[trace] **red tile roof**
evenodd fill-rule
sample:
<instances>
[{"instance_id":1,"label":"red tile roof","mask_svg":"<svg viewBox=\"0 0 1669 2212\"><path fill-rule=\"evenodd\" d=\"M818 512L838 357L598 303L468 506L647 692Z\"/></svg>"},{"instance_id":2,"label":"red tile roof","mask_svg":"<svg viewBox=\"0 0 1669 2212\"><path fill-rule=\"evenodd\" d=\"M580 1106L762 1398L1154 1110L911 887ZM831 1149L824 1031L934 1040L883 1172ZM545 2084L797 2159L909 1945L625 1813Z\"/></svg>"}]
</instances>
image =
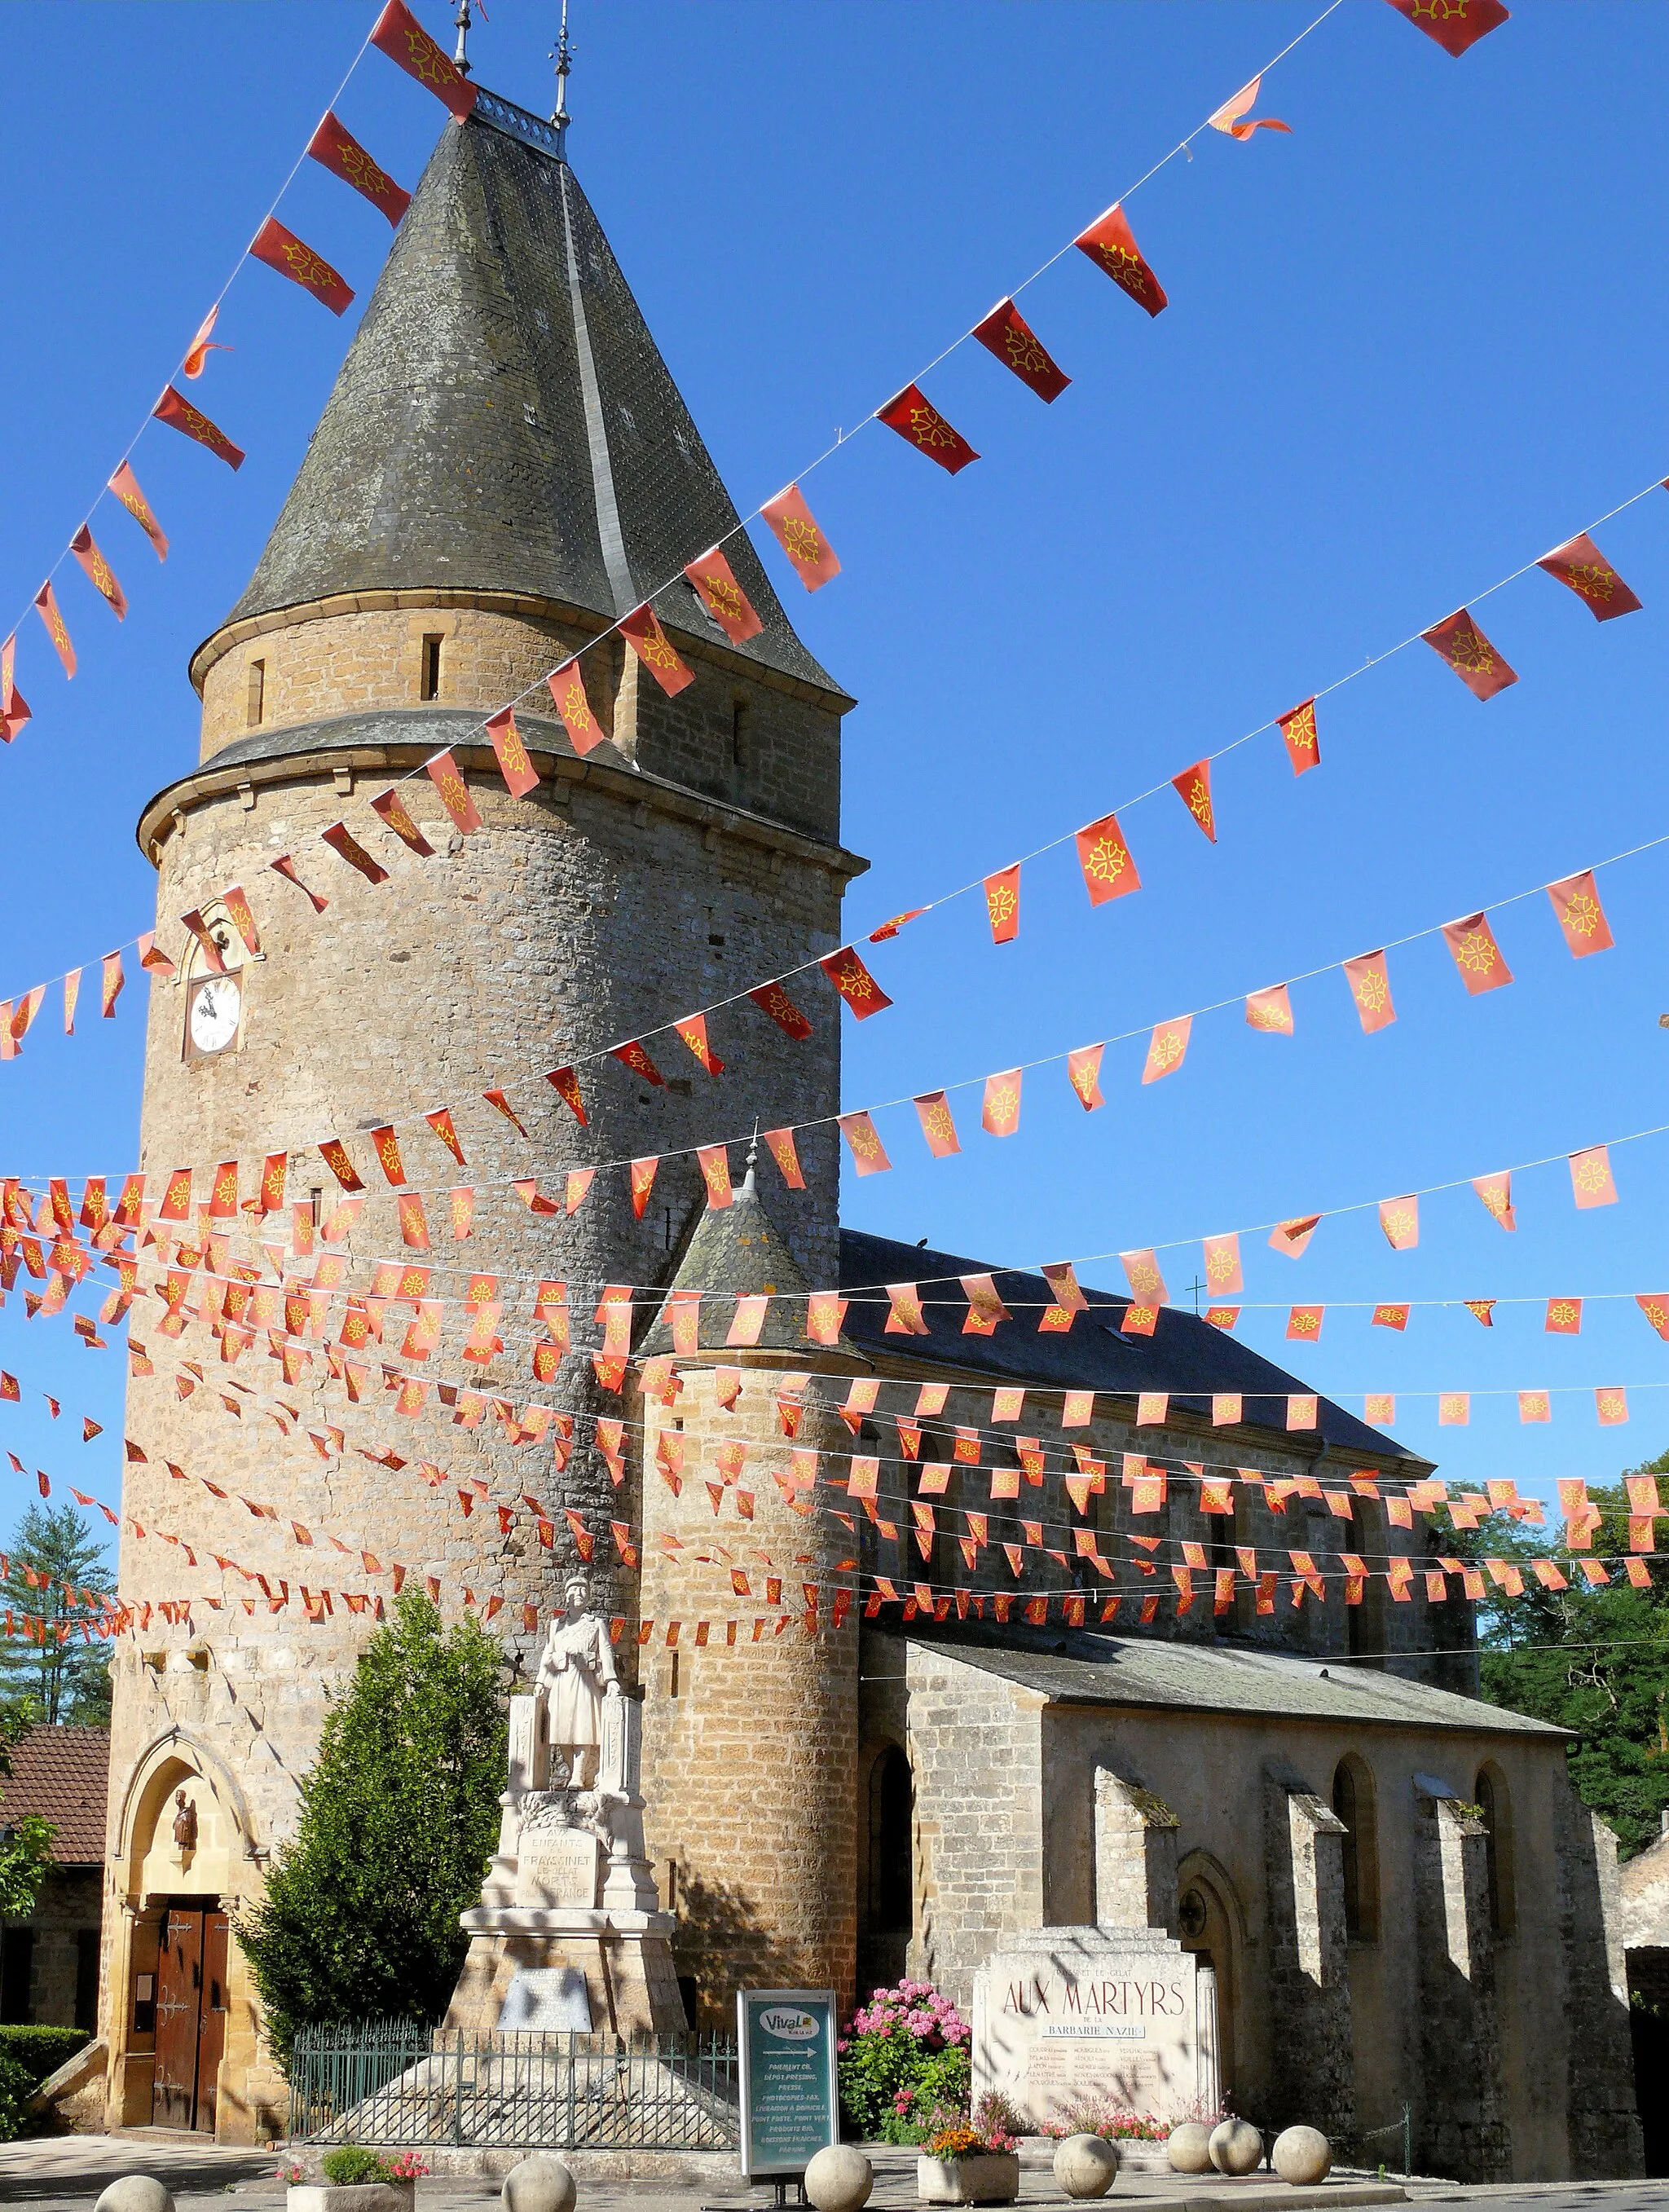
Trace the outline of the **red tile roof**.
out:
<instances>
[{"instance_id":1,"label":"red tile roof","mask_svg":"<svg viewBox=\"0 0 1669 2212\"><path fill-rule=\"evenodd\" d=\"M110 1729L94 1726L41 1726L29 1731L10 1752L12 1775L0 1778L0 1822L10 1823L33 1814L46 1820L57 1829L51 1856L56 1864L69 1866L97 1865L104 1859L110 1747Z\"/></svg>"}]
</instances>

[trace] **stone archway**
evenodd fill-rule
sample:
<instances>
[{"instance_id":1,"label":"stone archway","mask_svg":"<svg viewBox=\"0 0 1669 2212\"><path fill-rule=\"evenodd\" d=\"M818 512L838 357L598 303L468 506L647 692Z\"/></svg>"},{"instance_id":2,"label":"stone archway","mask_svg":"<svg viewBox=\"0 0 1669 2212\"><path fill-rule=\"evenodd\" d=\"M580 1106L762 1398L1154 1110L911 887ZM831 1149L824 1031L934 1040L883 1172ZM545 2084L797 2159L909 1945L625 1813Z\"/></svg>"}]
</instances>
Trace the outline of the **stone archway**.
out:
<instances>
[{"instance_id":1,"label":"stone archway","mask_svg":"<svg viewBox=\"0 0 1669 2212\"><path fill-rule=\"evenodd\" d=\"M261 1872L253 1855L247 1805L233 1776L211 1753L178 1729L154 1740L134 1764L123 1791L111 1868L111 1887L121 1905L106 1979L106 2035L111 2052L111 2120L119 2125L157 2124L224 2136L222 2105L229 2066L243 2076L253 2055L254 2020L231 1938L231 1915L258 1893Z\"/></svg>"},{"instance_id":2,"label":"stone archway","mask_svg":"<svg viewBox=\"0 0 1669 2212\"><path fill-rule=\"evenodd\" d=\"M1207 1852L1188 1853L1178 1868L1179 1930L1183 1948L1195 1954L1202 1968L1210 1966L1216 1977L1218 2063L1223 2103L1232 2110L1236 2077L1236 2049L1244 1943L1244 1923L1235 1885L1224 1868Z\"/></svg>"}]
</instances>

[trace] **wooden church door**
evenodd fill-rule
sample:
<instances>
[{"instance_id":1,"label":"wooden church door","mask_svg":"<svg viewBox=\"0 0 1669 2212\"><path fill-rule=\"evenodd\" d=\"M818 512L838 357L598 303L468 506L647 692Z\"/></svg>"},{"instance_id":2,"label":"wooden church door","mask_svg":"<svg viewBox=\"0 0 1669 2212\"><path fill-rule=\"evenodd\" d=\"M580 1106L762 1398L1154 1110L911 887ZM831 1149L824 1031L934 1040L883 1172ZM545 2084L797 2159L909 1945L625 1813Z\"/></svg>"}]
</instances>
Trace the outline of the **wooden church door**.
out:
<instances>
[{"instance_id":1,"label":"wooden church door","mask_svg":"<svg viewBox=\"0 0 1669 2212\"><path fill-rule=\"evenodd\" d=\"M164 1923L158 1973L152 2124L185 2130L214 2130L216 2075L224 2046L228 1929L228 1915L216 1908L170 1907Z\"/></svg>"}]
</instances>

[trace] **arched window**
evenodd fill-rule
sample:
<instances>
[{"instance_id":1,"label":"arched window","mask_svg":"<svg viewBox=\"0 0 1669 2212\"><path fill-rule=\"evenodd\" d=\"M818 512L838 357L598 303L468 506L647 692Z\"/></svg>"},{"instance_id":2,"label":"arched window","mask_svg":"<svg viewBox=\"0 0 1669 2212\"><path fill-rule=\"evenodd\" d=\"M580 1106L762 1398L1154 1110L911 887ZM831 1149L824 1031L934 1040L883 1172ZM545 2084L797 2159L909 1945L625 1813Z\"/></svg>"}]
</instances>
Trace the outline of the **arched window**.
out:
<instances>
[{"instance_id":1,"label":"arched window","mask_svg":"<svg viewBox=\"0 0 1669 2212\"><path fill-rule=\"evenodd\" d=\"M868 1933L909 1933L913 1918L913 1788L907 1757L900 1747L889 1744L877 1756L871 1771L869 1793Z\"/></svg>"},{"instance_id":2,"label":"arched window","mask_svg":"<svg viewBox=\"0 0 1669 2212\"><path fill-rule=\"evenodd\" d=\"M1347 1936L1352 1941L1375 1942L1379 1935L1379 1891L1375 1795L1371 1771L1359 1758L1347 1753L1336 1768L1332 1788L1332 1808L1345 1829L1342 1844L1344 1918Z\"/></svg>"},{"instance_id":3,"label":"arched window","mask_svg":"<svg viewBox=\"0 0 1669 2212\"><path fill-rule=\"evenodd\" d=\"M1492 1931L1499 1936L1511 1934L1515 1924L1511 1800L1505 1777L1492 1761L1479 1769L1473 1792L1486 1830L1485 1856L1489 1910Z\"/></svg>"}]
</instances>

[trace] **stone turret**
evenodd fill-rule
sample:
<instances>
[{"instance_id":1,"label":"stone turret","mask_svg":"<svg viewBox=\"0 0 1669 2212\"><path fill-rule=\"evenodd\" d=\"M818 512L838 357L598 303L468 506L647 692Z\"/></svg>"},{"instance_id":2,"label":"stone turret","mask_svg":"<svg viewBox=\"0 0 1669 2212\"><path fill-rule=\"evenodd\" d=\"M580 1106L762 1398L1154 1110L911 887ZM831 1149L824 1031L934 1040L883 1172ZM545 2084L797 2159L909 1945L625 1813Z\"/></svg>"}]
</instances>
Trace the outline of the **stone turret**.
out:
<instances>
[{"instance_id":1,"label":"stone turret","mask_svg":"<svg viewBox=\"0 0 1669 2212\"><path fill-rule=\"evenodd\" d=\"M638 1592L607 1545L614 1491L586 1416L625 1409L593 1379L592 1313L604 1284L664 1285L702 1200L692 1160L665 1157L649 1205L634 1213L624 1165L747 1127L827 1116L839 1103L839 1006L831 992L804 993L815 1035L797 1043L744 999L713 1018L712 1046L731 1072L716 1084L670 1030L649 1041L661 1085L609 1060L582 1066L584 1129L543 1076L834 947L845 883L862 865L838 845L841 692L795 636L744 535L726 552L764 627L738 648L710 623L680 568L735 526L737 515L552 131L487 92L468 123L443 131L254 579L191 668L203 703L199 762L145 807L137 834L158 872L157 938L181 969L151 992L140 1162L156 1196L169 1170L239 1162L245 1209L221 1256L303 1286L325 1254L344 1262L323 1337L339 1334L344 1294L373 1292L380 1262L420 1262L445 1327L427 1361L402 1352L413 1307L391 1300L346 1389L318 1338L291 1382L256 1333L233 1364L195 1273L183 1338L141 1319L126 1430L147 1455L130 1468L119 1588L143 1625L117 1646L106 2004L114 2123L202 2124L212 2100L223 2136L273 2134L282 2087L264 2057L235 1939L224 1971L223 2056L204 2045L182 2083L135 1990L194 1972L185 1952L259 1893L266 1856L289 1830L328 1705L395 1587L434 1578L446 1616L472 1602L525 1669L575 1555L564 1506L601 1532L592 1587L605 1612L634 1613ZM609 638L586 658L586 683L610 738L583 761L537 698L517 709L540 784L510 799L480 731L482 720L650 595L695 681L669 700ZM830 1281L837 1270L835 1137L827 1127L802 1146L807 1189L785 1200L784 1234L809 1275ZM492 1415L464 1426L467 1387L521 1405L531 1395L580 1416L565 1468ZM434 1242L407 1251L367 1132L392 1121ZM569 1284L575 1348L536 1391L529 1362L537 1284ZM154 1880L158 1806L190 1787L217 1848ZM316 1146L340 1137L367 1187L346 1238L302 1250L339 1195ZM498 1277L504 1349L483 1369L463 1362L469 1275ZM595 1164L596 1182L573 1216L534 1217L508 1185ZM458 836L420 766L452 745L483 824ZM222 939L233 979L193 1020L205 973L179 918L196 908ZM436 853L417 859L380 824L367 800L404 776L402 795ZM375 886L337 860L319 833L342 820L390 872ZM287 1212L263 1220L248 1210L265 1157L286 1157ZM398 1418L378 1360L434 1382L413 1418ZM248 894L262 949L247 954L221 902L231 885ZM449 1105L468 1165L457 1164L420 1117ZM197 1917L173 1968L163 1894ZM470 1240L452 1241L447 1191L475 1189ZM287 855L329 907L321 915L270 864ZM482 1100L502 1085L526 1138ZM549 1513L554 1544L537 1542L529 1495ZM161 1599L191 1601L189 1621L155 1612ZM183 1392L182 1362L213 1378Z\"/></svg>"}]
</instances>

